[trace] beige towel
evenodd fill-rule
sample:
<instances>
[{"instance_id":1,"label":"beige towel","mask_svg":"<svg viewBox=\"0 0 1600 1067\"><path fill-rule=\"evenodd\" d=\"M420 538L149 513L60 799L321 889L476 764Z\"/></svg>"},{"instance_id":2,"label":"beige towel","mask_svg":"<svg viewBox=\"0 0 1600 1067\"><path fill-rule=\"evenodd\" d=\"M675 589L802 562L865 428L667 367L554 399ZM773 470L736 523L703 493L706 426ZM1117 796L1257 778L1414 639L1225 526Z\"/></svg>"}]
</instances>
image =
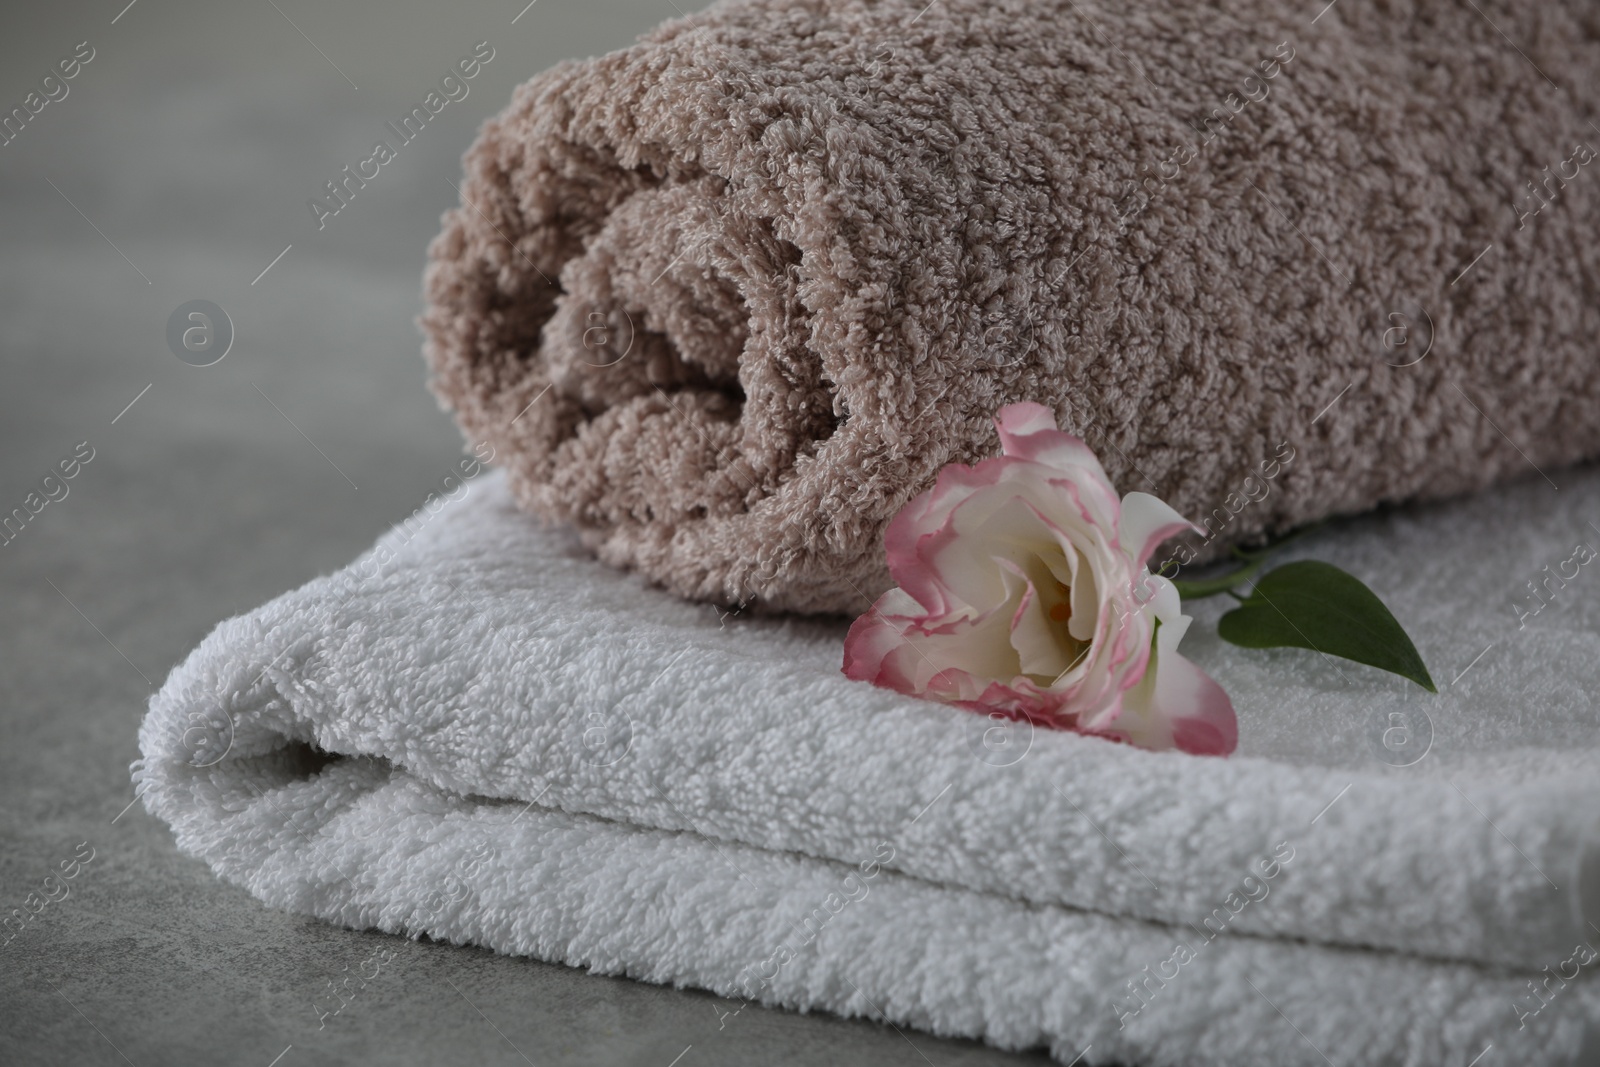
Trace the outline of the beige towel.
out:
<instances>
[{"instance_id":1,"label":"beige towel","mask_svg":"<svg viewBox=\"0 0 1600 1067\"><path fill-rule=\"evenodd\" d=\"M434 387L472 440L491 443L523 507L576 525L590 549L690 597L859 614L888 583L880 540L885 523L946 464L996 453L991 415L1008 401L1039 400L1098 451L1119 489L1153 491L1208 528L1167 552L1182 561L1317 518L1524 477L1560 479L1559 466L1600 453L1600 383L1592 372L1600 298L1600 130L1588 120L1600 72L1600 8L1580 0L1534 5L1468 0L1288 5L1262 0L1090 5L1082 2L739 0L666 25L631 49L547 71L523 86L468 153L462 199L432 247L425 323Z\"/></svg>"}]
</instances>

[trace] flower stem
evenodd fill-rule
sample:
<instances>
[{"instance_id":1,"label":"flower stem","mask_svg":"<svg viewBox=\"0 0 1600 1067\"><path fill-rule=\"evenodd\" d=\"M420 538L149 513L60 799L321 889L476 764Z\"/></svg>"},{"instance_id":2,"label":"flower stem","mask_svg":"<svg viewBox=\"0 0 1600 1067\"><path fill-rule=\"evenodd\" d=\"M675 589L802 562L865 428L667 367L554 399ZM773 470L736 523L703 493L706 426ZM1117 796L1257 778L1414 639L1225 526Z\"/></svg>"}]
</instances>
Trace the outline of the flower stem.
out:
<instances>
[{"instance_id":1,"label":"flower stem","mask_svg":"<svg viewBox=\"0 0 1600 1067\"><path fill-rule=\"evenodd\" d=\"M1201 599L1232 592L1236 587L1251 579L1267 562L1266 556L1262 555L1254 559L1246 565L1220 577L1195 581L1171 580L1183 600Z\"/></svg>"},{"instance_id":2,"label":"flower stem","mask_svg":"<svg viewBox=\"0 0 1600 1067\"><path fill-rule=\"evenodd\" d=\"M1232 592L1237 587L1252 578L1265 564L1269 556L1280 548L1326 525L1324 520L1303 527L1253 550L1247 550L1234 546L1230 554L1236 559L1244 561L1245 565L1234 571L1216 578L1191 581L1170 579L1183 600L1201 599Z\"/></svg>"}]
</instances>

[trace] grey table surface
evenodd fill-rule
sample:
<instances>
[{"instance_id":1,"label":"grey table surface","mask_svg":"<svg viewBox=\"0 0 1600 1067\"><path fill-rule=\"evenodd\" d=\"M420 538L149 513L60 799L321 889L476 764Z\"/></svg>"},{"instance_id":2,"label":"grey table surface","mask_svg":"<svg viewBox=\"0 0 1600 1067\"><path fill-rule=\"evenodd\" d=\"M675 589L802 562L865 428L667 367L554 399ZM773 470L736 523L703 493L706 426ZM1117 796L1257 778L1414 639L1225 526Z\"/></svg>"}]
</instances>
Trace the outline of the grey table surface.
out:
<instances>
[{"instance_id":1,"label":"grey table surface","mask_svg":"<svg viewBox=\"0 0 1600 1067\"><path fill-rule=\"evenodd\" d=\"M95 856L70 888L0 949L0 1064L56 1064L612 1063L645 1065L1045 1063L1042 1051L1019 1056L871 1022L749 1008L733 1018L719 999L471 949L352 931L268 909L178 852L167 829L135 805L128 770L147 697L214 624L346 562L422 500L460 453L459 436L425 390L417 326L424 255L475 129L525 78L563 58L608 52L676 12L674 0L318 4L310 0L255 0L225 4L116 1L8 6L0 20L0 111L19 106L59 59L87 41L94 58L0 152L0 514L22 504L59 460L87 441L95 457L0 553L0 914L9 913L84 842ZM321 230L306 203L482 40L496 51L465 99L451 103ZM236 330L231 351L212 367L188 366L167 348L166 321L176 307L197 298L223 306ZM380 943L397 947L401 966L322 1027L312 1000Z\"/></svg>"}]
</instances>

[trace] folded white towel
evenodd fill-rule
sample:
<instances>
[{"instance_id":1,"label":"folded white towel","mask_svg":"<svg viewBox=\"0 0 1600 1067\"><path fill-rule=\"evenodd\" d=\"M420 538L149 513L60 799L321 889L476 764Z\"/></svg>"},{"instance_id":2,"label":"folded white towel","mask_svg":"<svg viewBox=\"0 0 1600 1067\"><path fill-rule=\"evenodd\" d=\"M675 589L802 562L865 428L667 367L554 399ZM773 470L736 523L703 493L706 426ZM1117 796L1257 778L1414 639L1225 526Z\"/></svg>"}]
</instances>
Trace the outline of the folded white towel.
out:
<instances>
[{"instance_id":1,"label":"folded white towel","mask_svg":"<svg viewBox=\"0 0 1600 1067\"><path fill-rule=\"evenodd\" d=\"M462 489L465 498L409 519L352 566L218 627L152 698L135 774L148 808L173 826L181 846L269 903L348 924L421 934L797 1008L823 1008L1016 1047L1047 1044L1062 1061L1168 1064L1466 1064L1492 1043L1507 1063L1588 1063L1600 1052L1599 928L1600 754L1590 693L1600 691L1600 575L1579 574L1521 631L1510 604L1529 561L1560 563L1600 509L1600 477L1571 475L1548 537L1517 525L1530 485L1320 541L1316 553L1368 577L1404 618L1446 690L1436 699L1357 666L1304 654L1229 651L1198 625L1185 650L1229 689L1239 710L1242 754L1226 761L1147 751L1001 722L849 682L839 673L844 625L763 618L684 603L591 561L562 533L536 529L493 475Z\"/></svg>"}]
</instances>

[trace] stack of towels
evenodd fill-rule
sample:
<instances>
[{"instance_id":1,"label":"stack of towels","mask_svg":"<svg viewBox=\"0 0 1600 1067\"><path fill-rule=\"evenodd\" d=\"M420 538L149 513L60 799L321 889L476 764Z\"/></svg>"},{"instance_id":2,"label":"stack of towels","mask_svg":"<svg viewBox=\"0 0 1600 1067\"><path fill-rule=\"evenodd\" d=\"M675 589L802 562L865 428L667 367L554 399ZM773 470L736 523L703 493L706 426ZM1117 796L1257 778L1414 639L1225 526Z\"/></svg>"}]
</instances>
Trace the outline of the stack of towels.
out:
<instances>
[{"instance_id":1,"label":"stack of towels","mask_svg":"<svg viewBox=\"0 0 1600 1067\"><path fill-rule=\"evenodd\" d=\"M1492 1044L1496 1063L1592 1064L1599 1017L1600 759L1591 694L1600 690L1600 599L1579 590L1520 632L1496 576L1554 555L1600 508L1600 476L1566 479L1547 535L1519 523L1549 490L1542 482L1316 539L1316 554L1371 577L1410 624L1424 655L1465 674L1438 699L1354 664L1226 648L1198 624L1185 649L1230 691L1239 714L1241 751L1229 760L1160 753L978 715L849 681L839 673L844 622L771 618L689 603L592 560L569 533L534 529L497 473L464 485L457 501L404 523L353 565L218 627L153 697L136 778L147 808L172 825L180 846L267 903L344 924L465 943L723 995L729 1013L747 1001L855 1015L1016 1049L1046 1044L1062 1062L1169 1065L1467 1064ZM1438 581L1463 556L1484 564L1448 587Z\"/></svg>"},{"instance_id":2,"label":"stack of towels","mask_svg":"<svg viewBox=\"0 0 1600 1067\"><path fill-rule=\"evenodd\" d=\"M461 201L430 250L424 323L435 391L456 413L476 456L459 479L350 566L218 627L152 698L135 775L143 800L188 851L265 902L347 925L468 943L751 1002L860 1016L1017 1049L1045 1045L1064 1063L1172 1066L1600 1063L1600 714L1600 601L1587 568L1600 541L1600 476L1560 468L1600 453L1600 243L1591 89L1600 82L1600 15L1584 0L1521 7L1453 0L1291 7L1263 0L1094 7L1085 0L737 0L666 25L633 48L534 77L468 152ZM1312 520L1525 480L1470 500L1373 515L1299 543L1380 589L1444 684L1440 696L1308 653L1231 650L1212 637L1217 609L1202 603L1185 651L1232 694L1242 741L1231 760L1156 753L907 698L842 676L844 628L888 587L884 525L946 466L993 453L992 416L1014 401L1038 401L1098 452L1119 491L1150 491L1205 525L1195 562Z\"/></svg>"}]
</instances>

